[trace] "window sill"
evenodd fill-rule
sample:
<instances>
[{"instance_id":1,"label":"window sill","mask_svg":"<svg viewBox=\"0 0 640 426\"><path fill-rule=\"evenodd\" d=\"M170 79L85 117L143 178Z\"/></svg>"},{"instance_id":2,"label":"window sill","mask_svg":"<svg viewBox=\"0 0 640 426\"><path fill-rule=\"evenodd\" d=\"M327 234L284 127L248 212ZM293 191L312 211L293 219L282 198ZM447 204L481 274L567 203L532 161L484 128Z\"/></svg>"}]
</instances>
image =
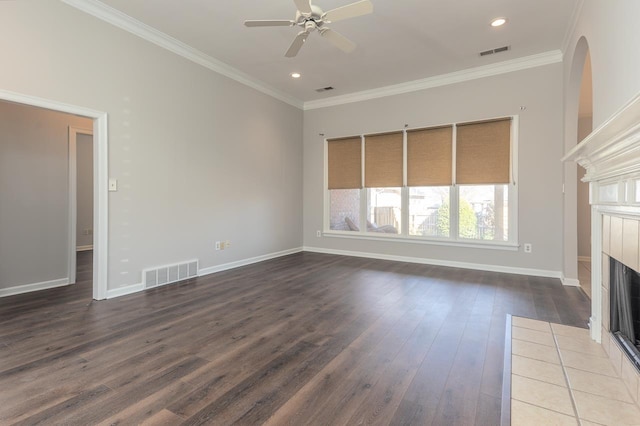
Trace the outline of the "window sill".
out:
<instances>
[{"instance_id":1,"label":"window sill","mask_svg":"<svg viewBox=\"0 0 640 426\"><path fill-rule=\"evenodd\" d=\"M368 240L377 241L389 241L403 243L421 244L426 245L447 246L484 249L514 251L518 251L520 246L518 243L463 240L452 241L454 240L434 239L419 237L408 237L395 234L389 234L379 233L379 234L348 231L325 231L321 234L324 237Z\"/></svg>"}]
</instances>

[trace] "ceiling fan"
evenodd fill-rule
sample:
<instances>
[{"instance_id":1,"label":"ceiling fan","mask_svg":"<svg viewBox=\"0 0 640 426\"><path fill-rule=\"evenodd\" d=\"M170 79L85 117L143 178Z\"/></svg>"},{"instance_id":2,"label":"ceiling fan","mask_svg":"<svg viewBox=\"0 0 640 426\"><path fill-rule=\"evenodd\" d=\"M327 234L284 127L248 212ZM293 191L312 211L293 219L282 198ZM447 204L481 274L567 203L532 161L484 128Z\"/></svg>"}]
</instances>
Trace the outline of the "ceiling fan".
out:
<instances>
[{"instance_id":1,"label":"ceiling fan","mask_svg":"<svg viewBox=\"0 0 640 426\"><path fill-rule=\"evenodd\" d=\"M245 26L250 27L291 26L298 26L304 29L296 37L285 54L286 57L295 57L299 52L310 33L316 30L325 38L338 48L348 53L355 49L356 44L339 33L328 28L326 24L371 13L373 10L373 6L370 0L363 0L325 12L318 6L311 4L311 0L293 0L297 8L295 20L247 20L244 22Z\"/></svg>"}]
</instances>

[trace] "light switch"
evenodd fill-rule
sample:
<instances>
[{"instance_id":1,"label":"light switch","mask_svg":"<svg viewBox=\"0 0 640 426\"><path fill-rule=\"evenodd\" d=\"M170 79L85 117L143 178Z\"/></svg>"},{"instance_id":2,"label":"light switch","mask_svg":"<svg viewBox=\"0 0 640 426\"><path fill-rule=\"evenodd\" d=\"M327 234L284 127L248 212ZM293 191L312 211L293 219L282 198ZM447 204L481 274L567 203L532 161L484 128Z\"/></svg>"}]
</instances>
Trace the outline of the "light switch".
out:
<instances>
[{"instance_id":1,"label":"light switch","mask_svg":"<svg viewBox=\"0 0 640 426\"><path fill-rule=\"evenodd\" d=\"M109 185L108 189L110 192L117 191L117 179L109 179Z\"/></svg>"}]
</instances>

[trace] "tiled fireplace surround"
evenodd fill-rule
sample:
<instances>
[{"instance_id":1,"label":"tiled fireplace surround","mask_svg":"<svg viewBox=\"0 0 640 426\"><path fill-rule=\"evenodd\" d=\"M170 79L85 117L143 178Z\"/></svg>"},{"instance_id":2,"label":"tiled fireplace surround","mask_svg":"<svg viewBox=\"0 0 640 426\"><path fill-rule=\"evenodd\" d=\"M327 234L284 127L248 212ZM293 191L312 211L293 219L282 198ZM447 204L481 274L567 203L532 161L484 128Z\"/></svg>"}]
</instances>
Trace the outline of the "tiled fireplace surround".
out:
<instances>
[{"instance_id":1,"label":"tiled fireplace surround","mask_svg":"<svg viewBox=\"0 0 640 426\"><path fill-rule=\"evenodd\" d=\"M610 256L636 271L640 271L639 264L640 218L632 218L606 214L602 217L601 288L601 340L603 348L610 358L615 369L623 380L636 404L640 406L640 374L619 345L617 341L610 333L610 293L609 289L610 283Z\"/></svg>"},{"instance_id":2,"label":"tiled fireplace surround","mask_svg":"<svg viewBox=\"0 0 640 426\"><path fill-rule=\"evenodd\" d=\"M609 274L610 256L637 271L640 271L640 95L638 95L566 155L563 161L576 161L587 170L583 180L589 182L592 224L592 312L590 320L591 337L602 345L635 401L640 407L640 374L611 335L609 329L609 293Z\"/></svg>"}]
</instances>

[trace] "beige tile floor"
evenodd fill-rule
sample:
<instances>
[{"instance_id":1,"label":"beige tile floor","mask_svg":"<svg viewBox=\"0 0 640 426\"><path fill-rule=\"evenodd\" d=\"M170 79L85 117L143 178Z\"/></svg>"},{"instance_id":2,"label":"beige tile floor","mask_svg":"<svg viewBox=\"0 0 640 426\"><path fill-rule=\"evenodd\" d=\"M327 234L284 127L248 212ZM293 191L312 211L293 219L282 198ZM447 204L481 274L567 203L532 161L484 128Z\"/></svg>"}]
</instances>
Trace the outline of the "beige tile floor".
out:
<instances>
[{"instance_id":1,"label":"beige tile floor","mask_svg":"<svg viewBox=\"0 0 640 426\"><path fill-rule=\"evenodd\" d=\"M633 400L621 378L616 372L601 345L591 341L588 330L518 317L512 317L511 422L512 426L545 425L580 425L584 426L599 425L640 425L640 410Z\"/></svg>"}]
</instances>

